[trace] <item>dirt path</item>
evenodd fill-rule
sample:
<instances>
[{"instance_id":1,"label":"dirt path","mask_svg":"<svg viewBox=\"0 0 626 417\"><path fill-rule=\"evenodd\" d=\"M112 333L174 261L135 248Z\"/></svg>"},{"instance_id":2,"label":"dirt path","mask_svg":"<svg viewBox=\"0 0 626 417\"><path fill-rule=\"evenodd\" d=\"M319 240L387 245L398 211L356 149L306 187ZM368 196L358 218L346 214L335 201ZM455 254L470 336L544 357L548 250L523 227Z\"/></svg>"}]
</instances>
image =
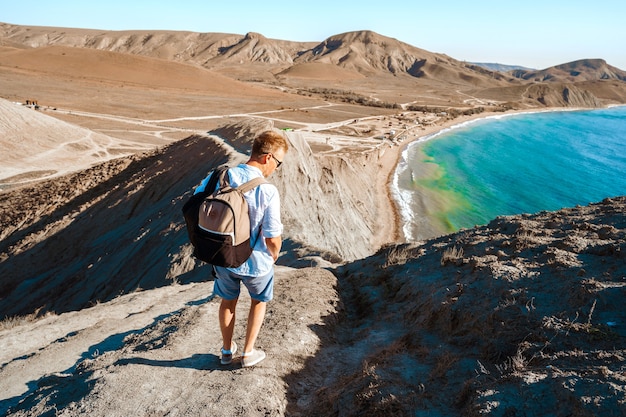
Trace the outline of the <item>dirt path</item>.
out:
<instances>
[{"instance_id":1,"label":"dirt path","mask_svg":"<svg viewBox=\"0 0 626 417\"><path fill-rule=\"evenodd\" d=\"M334 312L337 298L334 275L322 269L294 269L278 267L275 300L269 303L265 322L257 346L266 351L269 357L255 368L242 369L237 354L232 366L219 365L220 334L217 319L218 299L211 296L212 282L175 285L127 295L89 309L52 316L0 332L0 415L39 416L63 409L63 415L117 416L144 415L284 415L289 402L284 378L301 370L305 361L319 349L319 340L315 330L323 321L323 317ZM236 341L243 345L244 323L250 298L243 295L238 310ZM301 389L306 380L299 382Z\"/></svg>"}]
</instances>

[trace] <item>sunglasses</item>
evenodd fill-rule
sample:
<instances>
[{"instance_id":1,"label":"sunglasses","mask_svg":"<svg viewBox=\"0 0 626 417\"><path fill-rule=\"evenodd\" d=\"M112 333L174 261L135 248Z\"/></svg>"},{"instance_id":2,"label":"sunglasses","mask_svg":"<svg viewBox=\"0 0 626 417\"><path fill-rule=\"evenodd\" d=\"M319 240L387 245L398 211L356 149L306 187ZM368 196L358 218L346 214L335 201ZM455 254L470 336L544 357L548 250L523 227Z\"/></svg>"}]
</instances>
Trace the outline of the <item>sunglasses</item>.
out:
<instances>
[{"instance_id":1,"label":"sunglasses","mask_svg":"<svg viewBox=\"0 0 626 417\"><path fill-rule=\"evenodd\" d=\"M270 153L271 157L275 160L277 164L277 168L281 167L282 161L278 160L273 154L274 153Z\"/></svg>"}]
</instances>

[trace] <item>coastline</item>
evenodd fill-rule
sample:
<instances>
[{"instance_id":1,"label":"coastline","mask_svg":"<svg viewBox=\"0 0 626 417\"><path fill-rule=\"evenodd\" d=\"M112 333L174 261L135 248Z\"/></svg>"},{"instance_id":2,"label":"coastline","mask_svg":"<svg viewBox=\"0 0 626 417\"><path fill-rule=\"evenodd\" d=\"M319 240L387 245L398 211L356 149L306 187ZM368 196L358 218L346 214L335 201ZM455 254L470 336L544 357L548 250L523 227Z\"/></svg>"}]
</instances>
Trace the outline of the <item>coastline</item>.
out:
<instances>
[{"instance_id":1,"label":"coastline","mask_svg":"<svg viewBox=\"0 0 626 417\"><path fill-rule=\"evenodd\" d=\"M452 232L444 229L443 225L425 217L419 219L425 231L414 237L409 236L403 227L412 220L407 217L406 209L403 211L401 193L397 186L397 174L400 164L404 163L403 155L410 145L418 141L429 140L453 129L460 128L481 120L506 118L519 115L555 112L569 112L599 110L614 107L626 107L622 105L614 105L597 108L578 107L574 108L564 107L552 107L540 109L513 110L506 112L485 112L468 116L461 116L450 120L438 121L428 126L417 135L409 138L401 146L392 147L394 158L392 162L385 166L381 173L386 181L384 187L386 196L384 201L388 201L393 213L394 224L391 231L386 236L388 242L400 243L405 242L415 242L450 233ZM422 195L420 201L413 201L413 204L417 203L421 208L419 212L426 213L435 209L436 203L436 196ZM425 177L433 172L426 167Z\"/></svg>"},{"instance_id":2,"label":"coastline","mask_svg":"<svg viewBox=\"0 0 626 417\"><path fill-rule=\"evenodd\" d=\"M404 231L404 220L394 183L397 170L404 153L411 144L429 137L441 134L448 130L463 126L471 122L497 117L507 117L521 114L557 111L589 110L588 109L554 108L542 109L516 110L505 112L486 112L439 121L423 127L418 134L407 139L399 146L392 146L386 149L384 153L379 159L379 165L380 171L376 178L376 188L379 192L378 208L381 218L391 220L384 223L384 227L380 231L373 239L373 247L377 249L385 244L396 243L406 243L408 240ZM425 226L436 230L435 224L429 224ZM425 200L422 203L425 209L429 202Z\"/></svg>"}]
</instances>

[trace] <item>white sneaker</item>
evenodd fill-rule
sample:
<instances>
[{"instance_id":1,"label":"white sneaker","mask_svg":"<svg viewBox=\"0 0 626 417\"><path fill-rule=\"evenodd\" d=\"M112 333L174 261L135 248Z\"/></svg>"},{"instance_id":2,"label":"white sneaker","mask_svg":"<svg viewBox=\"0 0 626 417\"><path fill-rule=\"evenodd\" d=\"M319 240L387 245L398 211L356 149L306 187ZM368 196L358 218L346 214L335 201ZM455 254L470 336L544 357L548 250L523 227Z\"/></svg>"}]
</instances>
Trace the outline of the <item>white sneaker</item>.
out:
<instances>
[{"instance_id":1,"label":"white sneaker","mask_svg":"<svg viewBox=\"0 0 626 417\"><path fill-rule=\"evenodd\" d=\"M230 350L225 350L222 346L221 351L221 359L220 361L222 365L227 365L231 363L233 358L234 352L235 354L237 350L237 346L235 342L233 340Z\"/></svg>"},{"instance_id":2,"label":"white sneaker","mask_svg":"<svg viewBox=\"0 0 626 417\"><path fill-rule=\"evenodd\" d=\"M257 364L266 358L266 353L261 350L253 349L253 352L244 353L242 356L242 367L249 367Z\"/></svg>"}]
</instances>

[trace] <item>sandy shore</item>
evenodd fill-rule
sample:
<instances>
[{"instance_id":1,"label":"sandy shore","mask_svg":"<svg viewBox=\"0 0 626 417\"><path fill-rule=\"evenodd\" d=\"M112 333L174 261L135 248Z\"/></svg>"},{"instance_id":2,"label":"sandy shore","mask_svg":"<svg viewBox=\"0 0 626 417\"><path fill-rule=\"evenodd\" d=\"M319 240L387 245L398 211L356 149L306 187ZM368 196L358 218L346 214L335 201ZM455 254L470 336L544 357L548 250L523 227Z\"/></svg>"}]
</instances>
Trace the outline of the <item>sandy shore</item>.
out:
<instances>
[{"instance_id":1,"label":"sandy shore","mask_svg":"<svg viewBox=\"0 0 626 417\"><path fill-rule=\"evenodd\" d=\"M406 237L403 230L404 220L399 206L393 194L393 178L403 153L410 144L425 137L436 134L444 130L475 121L497 117L507 117L521 114L589 110L585 108L575 107L570 108L558 107L550 107L543 109L513 110L505 112L485 112L468 116L460 116L453 119L439 120L419 130L419 134L408 138L399 146L393 146L386 150L384 155L380 159L380 175L377 179L377 186L387 191L380 196L379 209L384 218L394 219L393 225L379 235L380 245L391 242L406 242ZM420 240L449 232L442 230L442 225L434 222L424 215L421 219L425 233L415 239ZM428 194L422 194L420 205L424 213L435 210L437 205Z\"/></svg>"},{"instance_id":2,"label":"sandy shore","mask_svg":"<svg viewBox=\"0 0 626 417\"><path fill-rule=\"evenodd\" d=\"M563 111L570 111L585 110L581 108L570 108L553 107L544 109L514 110L503 112L487 112L466 116L460 116L453 119L439 120L431 124L422 126L417 135L411 135L398 146L392 146L385 150L379 161L380 172L376 183L377 189L384 189L385 193L380 194L379 209L383 218L392 219L374 239L380 245L392 242L406 242L406 237L403 230L404 220L399 206L394 196L393 183L394 175L399 164L403 153L409 145L425 137L433 135L445 130L476 121L496 117L508 117L522 114ZM416 237L417 240L447 233L443 230L441 225L434 222L427 218L423 218L425 234ZM428 195L423 195L422 201L418 203L424 212L435 210L435 204Z\"/></svg>"},{"instance_id":3,"label":"sandy shore","mask_svg":"<svg viewBox=\"0 0 626 417\"><path fill-rule=\"evenodd\" d=\"M384 223L378 235L374 237L374 246L378 246L393 242L402 242L406 240L403 230L403 221L402 214L393 193L393 178L403 153L410 144L423 138L465 123L495 116L510 115L524 113L523 111L503 112L488 112L438 121L422 127L417 135L412 135L399 146L390 146L379 159L379 173L376 177L376 189L385 191L379 194L379 210L382 218L393 220ZM424 201L424 207L430 203ZM434 224L429 226L436 229Z\"/></svg>"}]
</instances>

